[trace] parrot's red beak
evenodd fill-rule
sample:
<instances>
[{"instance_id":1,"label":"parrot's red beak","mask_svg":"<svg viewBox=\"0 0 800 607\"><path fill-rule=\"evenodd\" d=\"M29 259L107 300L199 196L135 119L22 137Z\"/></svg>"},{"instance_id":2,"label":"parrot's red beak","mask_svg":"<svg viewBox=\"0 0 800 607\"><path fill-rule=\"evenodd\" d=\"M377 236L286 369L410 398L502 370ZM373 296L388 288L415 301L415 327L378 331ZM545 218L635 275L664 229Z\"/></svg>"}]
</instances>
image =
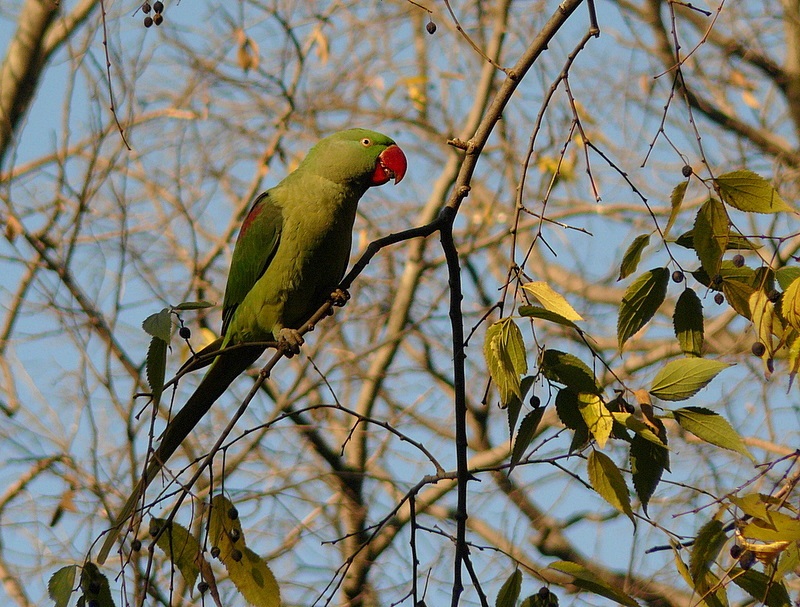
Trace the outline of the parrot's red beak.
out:
<instances>
[{"instance_id":1,"label":"parrot's red beak","mask_svg":"<svg viewBox=\"0 0 800 607\"><path fill-rule=\"evenodd\" d=\"M394 179L395 184L399 183L403 178L407 169L407 161L405 156L401 149L396 145L391 145L382 152L378 157L372 179L372 185L381 185L387 183L390 179Z\"/></svg>"}]
</instances>

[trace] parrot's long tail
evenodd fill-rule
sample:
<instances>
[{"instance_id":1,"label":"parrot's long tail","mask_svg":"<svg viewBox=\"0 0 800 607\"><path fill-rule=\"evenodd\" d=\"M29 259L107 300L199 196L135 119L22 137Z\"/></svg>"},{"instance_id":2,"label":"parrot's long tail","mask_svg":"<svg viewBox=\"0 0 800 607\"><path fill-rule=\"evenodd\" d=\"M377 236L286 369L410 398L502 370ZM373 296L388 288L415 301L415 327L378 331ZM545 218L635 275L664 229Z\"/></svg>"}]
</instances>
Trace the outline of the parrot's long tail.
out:
<instances>
[{"instance_id":1,"label":"parrot's long tail","mask_svg":"<svg viewBox=\"0 0 800 607\"><path fill-rule=\"evenodd\" d=\"M123 527L143 498L144 491L184 440L216 401L234 380L259 358L264 351L264 347L254 346L235 349L217 358L195 391L174 418L168 423L158 448L152 456L144 474L139 480L127 501L116 518L113 526L105 539L97 558L97 564L103 564Z\"/></svg>"}]
</instances>

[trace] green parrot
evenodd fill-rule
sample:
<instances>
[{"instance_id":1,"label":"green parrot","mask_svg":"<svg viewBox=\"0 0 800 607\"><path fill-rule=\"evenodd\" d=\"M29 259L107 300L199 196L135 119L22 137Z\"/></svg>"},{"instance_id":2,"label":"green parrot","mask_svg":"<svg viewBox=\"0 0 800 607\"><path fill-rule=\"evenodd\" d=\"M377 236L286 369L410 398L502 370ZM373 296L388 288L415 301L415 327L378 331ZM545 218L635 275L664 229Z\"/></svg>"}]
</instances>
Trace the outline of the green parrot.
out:
<instances>
[{"instance_id":1,"label":"green parrot","mask_svg":"<svg viewBox=\"0 0 800 607\"><path fill-rule=\"evenodd\" d=\"M265 349L262 345L245 346L254 342L277 341L280 348L290 354L298 352L303 340L297 330L331 295L344 275L349 259L354 221L359 200L369 187L383 185L391 179L398 183L405 175L407 164L403 151L389 137L374 131L356 128L338 132L319 141L295 170L274 187L259 195L243 222L234 248L223 303L221 337L203 352L211 352L232 346L245 345L220 354L215 358L199 386L167 426L160 443L144 473L117 517L101 548L97 562L103 564L123 526L135 509L144 491L195 426L232 382L261 356Z\"/></svg>"}]
</instances>

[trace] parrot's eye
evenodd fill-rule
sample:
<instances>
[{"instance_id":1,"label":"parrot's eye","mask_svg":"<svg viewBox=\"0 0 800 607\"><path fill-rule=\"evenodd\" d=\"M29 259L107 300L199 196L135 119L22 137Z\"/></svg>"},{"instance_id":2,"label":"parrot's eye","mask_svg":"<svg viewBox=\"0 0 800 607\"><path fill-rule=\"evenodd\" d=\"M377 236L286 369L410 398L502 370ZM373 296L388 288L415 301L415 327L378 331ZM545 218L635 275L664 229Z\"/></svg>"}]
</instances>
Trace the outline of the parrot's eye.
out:
<instances>
[{"instance_id":1,"label":"parrot's eye","mask_svg":"<svg viewBox=\"0 0 800 607\"><path fill-rule=\"evenodd\" d=\"M361 140L362 145L366 147L369 147L372 143L371 139L367 138L365 138Z\"/></svg>"}]
</instances>

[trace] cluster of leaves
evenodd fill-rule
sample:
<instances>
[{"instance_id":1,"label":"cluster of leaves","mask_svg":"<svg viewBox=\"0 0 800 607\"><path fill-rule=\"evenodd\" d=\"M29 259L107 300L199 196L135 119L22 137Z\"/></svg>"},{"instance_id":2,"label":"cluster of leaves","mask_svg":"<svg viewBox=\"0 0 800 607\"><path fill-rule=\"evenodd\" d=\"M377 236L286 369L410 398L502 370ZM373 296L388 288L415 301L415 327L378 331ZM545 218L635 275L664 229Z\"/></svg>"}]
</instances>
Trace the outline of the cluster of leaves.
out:
<instances>
[{"instance_id":1,"label":"cluster of leaves","mask_svg":"<svg viewBox=\"0 0 800 607\"><path fill-rule=\"evenodd\" d=\"M156 518L150 520L149 533L154 543L177 569L190 588L196 587L202 595L208 595L218 607L222 606L215 576L207 554L220 561L226 569L229 578L247 602L256 607L277 607L281 604L279 587L273 574L264 559L247 547L237 511L229 499L220 494L212 498L207 527L207 538L212 547L210 551L206 551L188 529L175 522ZM92 562L85 562L82 567L72 565L61 568L51 578L48 585L49 595L57 607L66 607L74 590L75 577L80 569L80 575L78 607L114 607L108 580ZM141 540L136 539L132 543L132 550L139 551L142 546Z\"/></svg>"},{"instance_id":2,"label":"cluster of leaves","mask_svg":"<svg viewBox=\"0 0 800 607\"><path fill-rule=\"evenodd\" d=\"M688 406L673 409L653 406L653 398L667 402L687 401L730 364L704 357L703 310L699 295L687 285L677 300L673 317L675 337L684 356L664 363L646 390L621 387L610 398L591 368L575 355L544 346L538 351L536 373L528 376L527 348L516 319L504 317L487 328L483 351L491 377L507 412L512 445L511 468L524 462L545 410L537 396L530 396L531 409L519 420L524 401L537 383L548 384L559 420L572 432L571 453L590 449L586 458L588 482L603 499L635 523L633 505L624 470L602 451L609 441L628 442L629 475L644 512L670 462L666 418L704 442L752 457L734 428L719 414L704 407ZM737 230L729 214L730 208L750 213L790 212L791 208L765 179L750 171L734 171L709 181L714 193L698 209L692 229L675 240L675 244L695 251L700 266L690 273L702 288L717 292L717 304L726 299L733 310L752 324L759 339L752 352L763 359L768 375L773 369L775 354L785 354L792 379L800 366L800 267L771 268L763 259L759 268L747 267L740 252L731 260L723 260L726 250L757 251L760 246ZM792 550L772 576L740 566L728 576L756 599L772 606L789 604L784 586L771 584L797 563L797 521L777 512L774 501L750 496L744 499L730 498L730 503L743 511L751 520L735 535L745 557L770 563L769 552ZM684 270L658 267L639 274L627 288L619 308L617 335L620 352L633 336L648 325L666 299L670 275L677 284L685 281ZM724 543L732 538L731 530L716 519L699 531L688 567L680 567L680 555L676 552L677 567L708 605L724 605L724 584L709 571ZM535 299L538 305L522 305L517 312L523 317L557 324L576 332L599 359L578 323L582 318L563 297L542 281L521 285L524 293ZM554 568L573 576L576 585L622 604L633 605L637 602L602 583L575 563L553 564ZM620 280L635 273L652 234L637 236L622 257ZM681 208L689 180L673 190L671 215L660 237L669 253L667 235Z\"/></svg>"}]
</instances>

